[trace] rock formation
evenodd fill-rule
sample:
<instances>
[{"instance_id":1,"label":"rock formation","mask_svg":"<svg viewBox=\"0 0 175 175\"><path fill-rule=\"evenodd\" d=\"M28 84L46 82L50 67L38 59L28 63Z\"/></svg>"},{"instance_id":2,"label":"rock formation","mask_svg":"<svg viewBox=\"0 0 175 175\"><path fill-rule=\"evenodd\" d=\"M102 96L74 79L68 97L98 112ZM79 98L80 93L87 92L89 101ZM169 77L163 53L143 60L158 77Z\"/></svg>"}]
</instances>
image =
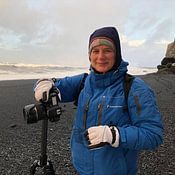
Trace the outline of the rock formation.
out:
<instances>
[{"instance_id":1,"label":"rock formation","mask_svg":"<svg viewBox=\"0 0 175 175\"><path fill-rule=\"evenodd\" d=\"M175 38L174 41L172 43L168 44L165 56L162 60L161 63L162 64L157 66L158 70L158 73L170 73L175 74Z\"/></svg>"}]
</instances>

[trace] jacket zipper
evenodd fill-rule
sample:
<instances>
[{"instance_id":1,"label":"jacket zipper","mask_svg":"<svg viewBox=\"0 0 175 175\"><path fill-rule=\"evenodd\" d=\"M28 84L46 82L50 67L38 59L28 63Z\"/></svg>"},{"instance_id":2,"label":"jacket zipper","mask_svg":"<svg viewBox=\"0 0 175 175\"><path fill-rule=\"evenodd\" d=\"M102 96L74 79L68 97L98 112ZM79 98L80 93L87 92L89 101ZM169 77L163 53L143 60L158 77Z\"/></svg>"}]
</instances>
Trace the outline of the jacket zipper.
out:
<instances>
[{"instance_id":1,"label":"jacket zipper","mask_svg":"<svg viewBox=\"0 0 175 175\"><path fill-rule=\"evenodd\" d=\"M90 98L89 98L86 103L84 107L84 112L83 121L83 125L84 129L87 129L87 118L89 107ZM102 102L102 103L99 104L97 108L98 112L98 114L97 118L98 122L97 121L98 125L102 125L102 118L103 104L103 100ZM103 99L106 97L104 95Z\"/></svg>"},{"instance_id":2,"label":"jacket zipper","mask_svg":"<svg viewBox=\"0 0 175 175\"><path fill-rule=\"evenodd\" d=\"M103 105L100 103L98 106L98 125L102 125L102 115Z\"/></svg>"},{"instance_id":3,"label":"jacket zipper","mask_svg":"<svg viewBox=\"0 0 175 175\"><path fill-rule=\"evenodd\" d=\"M102 125L102 115L104 104L105 96L102 97L102 101L98 106L98 125Z\"/></svg>"},{"instance_id":4,"label":"jacket zipper","mask_svg":"<svg viewBox=\"0 0 175 175\"><path fill-rule=\"evenodd\" d=\"M88 99L84 107L84 111L83 124L84 129L88 128L87 127L87 114L89 109L89 105L90 99Z\"/></svg>"}]
</instances>

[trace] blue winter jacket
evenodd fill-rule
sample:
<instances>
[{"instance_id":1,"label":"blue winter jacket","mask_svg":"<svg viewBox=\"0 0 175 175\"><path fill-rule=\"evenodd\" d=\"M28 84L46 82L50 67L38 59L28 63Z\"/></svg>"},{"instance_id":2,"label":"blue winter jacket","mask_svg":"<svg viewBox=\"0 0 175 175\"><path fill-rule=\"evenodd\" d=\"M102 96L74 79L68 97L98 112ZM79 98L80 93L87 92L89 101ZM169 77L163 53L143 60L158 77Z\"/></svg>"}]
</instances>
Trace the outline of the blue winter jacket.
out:
<instances>
[{"instance_id":1,"label":"blue winter jacket","mask_svg":"<svg viewBox=\"0 0 175 175\"><path fill-rule=\"evenodd\" d=\"M155 149L162 143L163 137L163 128L160 115L153 92L140 78L135 78L131 87L127 102L124 96L124 87L123 89L124 76L127 71L127 67L128 63L122 61L117 71L112 71L105 74L96 74L92 70L86 79L85 85L79 96L78 105L73 127L72 131L71 144L72 158L73 164L77 171L81 175L135 175L137 172L137 160L139 151L142 150ZM100 148L92 150L88 149L84 134L87 128L99 125L113 125L118 128L120 136L120 142L119 147L115 148L108 144ZM62 79L58 79L55 84L61 92L62 102L69 102L74 101L77 95L80 83L83 77L83 74L71 77L66 77ZM128 106L128 110L126 110L126 106Z\"/></svg>"}]
</instances>

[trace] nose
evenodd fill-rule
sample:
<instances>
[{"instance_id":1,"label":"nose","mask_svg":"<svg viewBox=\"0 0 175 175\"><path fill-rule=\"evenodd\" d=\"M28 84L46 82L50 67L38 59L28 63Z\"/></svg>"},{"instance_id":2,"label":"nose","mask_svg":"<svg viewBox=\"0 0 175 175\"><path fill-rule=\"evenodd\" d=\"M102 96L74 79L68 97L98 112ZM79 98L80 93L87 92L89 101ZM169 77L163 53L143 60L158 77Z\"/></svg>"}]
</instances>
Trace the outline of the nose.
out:
<instances>
[{"instance_id":1,"label":"nose","mask_svg":"<svg viewBox=\"0 0 175 175\"><path fill-rule=\"evenodd\" d=\"M105 55L103 51L104 50L100 50L98 56L99 59L105 59Z\"/></svg>"}]
</instances>

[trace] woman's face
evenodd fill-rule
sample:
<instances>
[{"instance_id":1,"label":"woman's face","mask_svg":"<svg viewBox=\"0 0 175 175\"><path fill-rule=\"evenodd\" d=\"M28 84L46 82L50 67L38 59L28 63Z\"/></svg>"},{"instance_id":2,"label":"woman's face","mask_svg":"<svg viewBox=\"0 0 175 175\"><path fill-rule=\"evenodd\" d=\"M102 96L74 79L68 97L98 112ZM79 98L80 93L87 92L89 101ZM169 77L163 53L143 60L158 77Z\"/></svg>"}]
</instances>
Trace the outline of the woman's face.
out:
<instances>
[{"instance_id":1,"label":"woman's face","mask_svg":"<svg viewBox=\"0 0 175 175\"><path fill-rule=\"evenodd\" d=\"M90 54L90 58L91 66L97 71L101 73L105 73L109 71L111 68L112 70L112 68L115 63L115 52L111 47L104 45L99 45L101 46L97 46L93 48Z\"/></svg>"}]
</instances>

